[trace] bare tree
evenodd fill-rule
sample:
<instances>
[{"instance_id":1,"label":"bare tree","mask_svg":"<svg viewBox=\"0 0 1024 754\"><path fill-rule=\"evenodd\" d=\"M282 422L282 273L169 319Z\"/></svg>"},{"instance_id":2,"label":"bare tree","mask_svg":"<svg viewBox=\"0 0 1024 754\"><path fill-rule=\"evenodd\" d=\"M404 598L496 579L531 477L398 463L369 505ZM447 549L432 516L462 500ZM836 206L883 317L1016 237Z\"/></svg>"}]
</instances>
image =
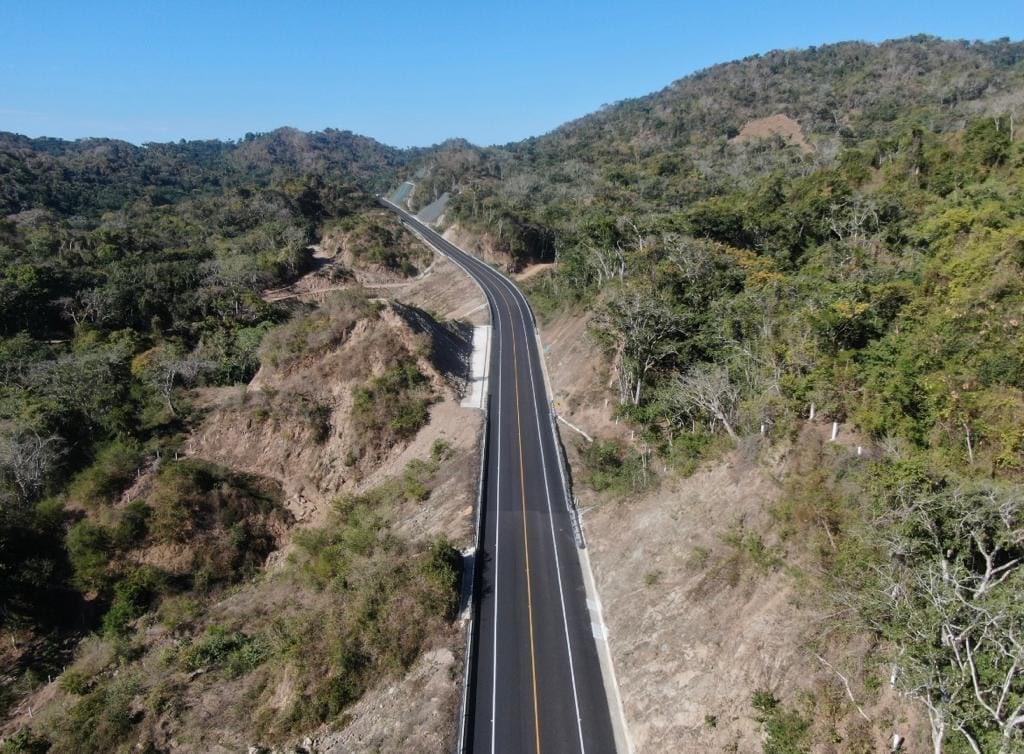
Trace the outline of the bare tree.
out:
<instances>
[{"instance_id":1,"label":"bare tree","mask_svg":"<svg viewBox=\"0 0 1024 754\"><path fill-rule=\"evenodd\" d=\"M179 384L192 385L203 370L208 367L208 363L200 359L195 352L187 353L175 346L163 346L148 353L149 359L144 369L145 376L163 400L172 416L177 415L173 401L174 389Z\"/></svg>"},{"instance_id":2,"label":"bare tree","mask_svg":"<svg viewBox=\"0 0 1024 754\"><path fill-rule=\"evenodd\" d=\"M712 275L715 265L716 254L720 256L722 251L714 248L711 242L705 240L679 236L673 236L666 239L668 250L666 254L666 261L676 269L684 282L699 282Z\"/></svg>"},{"instance_id":3,"label":"bare tree","mask_svg":"<svg viewBox=\"0 0 1024 754\"><path fill-rule=\"evenodd\" d=\"M62 315L76 326L87 323L94 324L102 323L110 319L112 307L107 294L100 288L88 288L80 291L75 295L60 298L56 300Z\"/></svg>"},{"instance_id":4,"label":"bare tree","mask_svg":"<svg viewBox=\"0 0 1024 754\"><path fill-rule=\"evenodd\" d=\"M719 422L733 440L739 439L735 429L736 417L740 396L739 388L731 379L726 367L713 364L698 364L685 374L677 377L672 383L668 392L668 399L670 410L677 418L698 416L711 418L712 423Z\"/></svg>"},{"instance_id":5,"label":"bare tree","mask_svg":"<svg viewBox=\"0 0 1024 754\"><path fill-rule=\"evenodd\" d=\"M7 428L0 432L0 476L5 477L17 489L22 502L30 501L39 495L62 453L62 441L57 435L44 436L31 429Z\"/></svg>"},{"instance_id":6,"label":"bare tree","mask_svg":"<svg viewBox=\"0 0 1024 754\"><path fill-rule=\"evenodd\" d=\"M1018 596L1024 573L1024 506L1015 492L991 488L904 495L897 505L874 520L864 536L880 543L888 559L874 568L867 589L850 591L850 603L869 626L896 645L894 684L924 705L930 720L933 752L941 754L948 735L959 734L973 752L991 751L1007 754L1024 750L1024 608Z\"/></svg>"},{"instance_id":7,"label":"bare tree","mask_svg":"<svg viewBox=\"0 0 1024 754\"><path fill-rule=\"evenodd\" d=\"M596 330L614 339L616 352L613 364L618 377L621 402L640 405L643 387L650 372L678 351L675 336L681 331L681 322L669 302L647 290L636 287L622 289L595 319Z\"/></svg>"}]
</instances>

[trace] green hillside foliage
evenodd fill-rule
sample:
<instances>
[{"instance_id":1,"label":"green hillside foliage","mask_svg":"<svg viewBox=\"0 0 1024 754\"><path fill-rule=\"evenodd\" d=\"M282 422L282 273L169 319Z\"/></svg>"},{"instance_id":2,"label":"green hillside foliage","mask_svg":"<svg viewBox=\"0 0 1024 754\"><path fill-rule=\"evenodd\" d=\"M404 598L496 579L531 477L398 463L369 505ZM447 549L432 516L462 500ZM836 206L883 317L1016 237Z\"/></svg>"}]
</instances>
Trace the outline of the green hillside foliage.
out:
<instances>
[{"instance_id":1,"label":"green hillside foliage","mask_svg":"<svg viewBox=\"0 0 1024 754\"><path fill-rule=\"evenodd\" d=\"M953 751L1021 751L1024 684L1019 598L1024 460L1024 142L1021 138L1024 44L1004 40L970 44L920 37L877 45L854 43L758 56L708 69L646 97L617 104L537 138L502 148L469 151L463 144L428 159L438 188L455 192L447 217L470 231L484 234L518 266L537 260L558 261L553 271L532 279L527 289L542 318L589 311L592 334L604 351L618 391L619 413L637 428L634 450L599 442L583 451L584 482L627 499L638 487L628 461L652 453L689 472L716 435L748 449L753 439L794 444L798 457L812 442L801 429L813 406L818 420L841 421L869 448L861 459L837 447L793 468L778 518L787 533L812 546L827 605L842 629L865 632L883 642L899 688L925 704L934 736ZM800 126L798 136L767 130L762 119L781 114ZM774 742L770 710L759 708Z\"/></svg>"},{"instance_id":2,"label":"green hillside foliage","mask_svg":"<svg viewBox=\"0 0 1024 754\"><path fill-rule=\"evenodd\" d=\"M309 247L327 226L366 240L364 265L411 274L421 261L398 254L394 227L367 216L375 193L415 174L415 206L451 192L446 219L488 239L518 267L537 259L558 262L527 290L542 318L589 311L592 335L606 354L621 417L636 429L633 445L601 442L585 453L582 481L623 500L655 482L650 461L687 473L725 447L775 443L792 453L777 525L800 549L820 612L881 648L873 689L890 680L924 705L934 738L949 751L1021 751L1024 702L1021 589L1024 531L1024 141L1021 137L1024 44L1005 40L972 44L920 37L879 44L850 43L761 55L707 69L647 96L609 106L540 137L486 150L455 140L428 150L397 151L346 132L302 133L286 129L233 141L135 145L100 138L73 142L0 134L0 620L5 628L52 638L92 630L128 659L133 625L160 605L179 606L255 571L268 549L280 510L276 491L224 469L171 460L196 416L188 388L245 382L264 360L281 366L344 335L369 302L349 298L274 330L290 313L259 294L292 281L313 264ZM416 619L431 625L450 613L456 574L447 544L394 564L401 547L358 501L349 501L329 527L302 543L311 582L352 596L343 574L358 565L376 583L414 589ZM315 724L351 703L378 667L405 668L425 639L419 627L396 626L392 590L359 589L364 619L341 614L331 651L351 665L335 675L311 664L304 704L291 721ZM425 420L432 392L413 364L404 362L359 389L352 414L373 448L412 434ZM58 735L58 750L108 750L127 737L140 679L127 673L90 684L67 681L79 699ZM272 651L261 639L234 627L193 637L180 665L209 664L227 677L268 664ZM802 750L814 732L803 712L764 692L754 702L771 750ZM53 640L0 695L5 707L68 661ZM190 583L136 558L146 546L188 547L195 574ZM813 405L817 418L844 422L869 452L823 443L805 421ZM146 500L125 500L138 469L161 463ZM425 486L409 476L404 497L419 500ZM376 625L401 627L374 645ZM86 743L71 732L99 731ZM24 733L22 750L40 743Z\"/></svg>"},{"instance_id":3,"label":"green hillside foliage","mask_svg":"<svg viewBox=\"0 0 1024 754\"><path fill-rule=\"evenodd\" d=\"M373 306L361 299L297 319L277 333L295 307L263 301L263 291L290 283L313 266L311 247L325 228L380 212L370 191L388 185L410 155L347 132L305 133L284 129L231 142L186 142L137 146L110 140L59 141L0 134L0 627L17 638L17 663L0 686L0 708L5 709L69 661L75 638L93 632L112 642L131 642L139 621L168 599L202 599L258 572L288 523L273 485L176 456L201 412L192 405L193 388L246 383L263 362L279 363L331 345ZM92 720L89 703L111 707L115 686L98 688L78 710ZM153 552L175 552L174 572L148 564ZM130 488L144 472L151 472L142 500Z\"/></svg>"}]
</instances>

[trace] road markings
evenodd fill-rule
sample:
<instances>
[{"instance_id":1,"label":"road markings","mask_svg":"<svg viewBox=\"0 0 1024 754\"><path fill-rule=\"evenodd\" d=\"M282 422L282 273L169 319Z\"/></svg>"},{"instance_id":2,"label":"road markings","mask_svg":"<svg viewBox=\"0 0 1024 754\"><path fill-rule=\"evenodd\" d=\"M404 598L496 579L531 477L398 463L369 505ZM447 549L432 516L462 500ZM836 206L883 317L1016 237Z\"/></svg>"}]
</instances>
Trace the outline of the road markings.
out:
<instances>
[{"instance_id":1,"label":"road markings","mask_svg":"<svg viewBox=\"0 0 1024 754\"><path fill-rule=\"evenodd\" d=\"M520 300L525 301L520 294L517 300L517 308L524 333L528 343L527 353L534 403L534 409L542 467L552 546L556 568L556 572L566 645L573 695L574 709L576 714L578 737L581 754L585 754L585 748L576 677L566 609L560 561L554 526L554 513L552 507L544 447L543 434L540 427L540 411L537 396L536 376L533 367L532 356L529 346L530 332ZM551 436L554 443L554 430L552 426ZM512 288L514 293L518 293L517 289ZM565 484L564 477L561 484ZM507 299L503 293L503 298Z\"/></svg>"},{"instance_id":2,"label":"road markings","mask_svg":"<svg viewBox=\"0 0 1024 754\"><path fill-rule=\"evenodd\" d=\"M538 703L536 676L532 604L525 510L524 462L522 452L521 422L519 404L519 388L515 326L512 320L512 305L506 291L511 290L527 344L527 355L534 401L534 410L539 443L549 520L563 622L577 723L577 728L581 752L585 752L577 688L560 565L554 526L542 432L540 428L540 418L535 376L532 364L532 357L529 347L529 330L517 291L498 273L474 259L471 266L479 265L496 276L498 292L505 305L512 331L512 336L517 412L517 430L519 435L521 484L523 502L524 546L526 550L526 559L528 606L530 625L531 661L533 674L536 742L538 754L540 750Z\"/></svg>"},{"instance_id":3,"label":"road markings","mask_svg":"<svg viewBox=\"0 0 1024 754\"><path fill-rule=\"evenodd\" d=\"M494 513L495 529L494 577L494 620L492 646L493 656L492 672L491 743L491 754L495 753L495 743L497 708L498 625L499 587L500 521L501 477L501 464L497 463L495 509ZM501 405L503 390L503 371L501 367L502 346L500 322L500 315L495 301L495 335L498 345L498 391L497 416L497 458L501 458Z\"/></svg>"},{"instance_id":4,"label":"road markings","mask_svg":"<svg viewBox=\"0 0 1024 754\"><path fill-rule=\"evenodd\" d=\"M515 332L513 325L512 335L513 355L513 372L515 380L515 391L517 431L520 467L521 501L527 594L532 678L536 753L540 754L541 748L538 694L531 580L526 508L525 475L520 408L520 402L517 352ZM506 308L511 324L511 311L508 307L506 299Z\"/></svg>"},{"instance_id":5,"label":"road markings","mask_svg":"<svg viewBox=\"0 0 1024 754\"><path fill-rule=\"evenodd\" d=\"M466 258L455 262L468 272L468 267L474 267L480 276L481 287L487 293L499 321L497 298L492 291L487 291L482 281L488 273L494 277L486 281L495 286L504 303L512 331L512 337L519 450L524 544L528 604L535 727L535 743L538 754L540 753L540 732L531 584L529 562L529 548L527 534L525 479L515 327L507 292L511 290L527 342L527 356L542 465L551 537L554 554L561 607L581 752L584 751L582 725L564 594L547 472L543 434L540 428L540 404L537 399L537 388L530 346L530 332L523 309L525 298L504 276L479 260L453 247ZM491 752L495 752L496 696L497 678L497 587L497 544L498 532L496 516L495 600L494 655L492 698L492 721ZM606 636L606 630L602 625L591 623L595 638ZM501 371L499 371L499 420L500 416ZM501 464L498 463L498 477L500 481ZM551 432L552 441L555 441L553 428ZM499 428L499 459L500 455L500 432ZM500 344L499 340L499 370L500 366Z\"/></svg>"}]
</instances>

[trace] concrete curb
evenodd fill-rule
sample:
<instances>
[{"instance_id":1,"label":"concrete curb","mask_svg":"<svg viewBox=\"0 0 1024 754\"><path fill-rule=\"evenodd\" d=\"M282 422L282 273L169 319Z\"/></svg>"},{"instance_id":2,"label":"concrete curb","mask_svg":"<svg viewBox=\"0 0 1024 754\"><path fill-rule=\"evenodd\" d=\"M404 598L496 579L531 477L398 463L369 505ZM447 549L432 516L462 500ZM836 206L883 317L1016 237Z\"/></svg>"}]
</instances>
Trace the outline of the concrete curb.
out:
<instances>
[{"instance_id":1,"label":"concrete curb","mask_svg":"<svg viewBox=\"0 0 1024 754\"><path fill-rule=\"evenodd\" d=\"M605 692L610 704L611 717L617 750L626 754L633 754L635 750L629 732L609 644L607 629L603 619L603 608L598 593L589 558L589 552L585 549L580 549L579 556L589 608L592 616L597 616L600 625L604 628L600 637L594 636L605 685Z\"/></svg>"},{"instance_id":2,"label":"concrete curb","mask_svg":"<svg viewBox=\"0 0 1024 754\"><path fill-rule=\"evenodd\" d=\"M481 431L480 452L480 465L478 475L478 488L474 524L474 536L473 557L471 565L468 616L466 627L462 692L460 700L459 723L459 734L454 754L465 754L470 722L469 718L468 695L477 641L475 628L477 601L477 557L481 550L482 532L481 525L483 502L486 486L486 463L488 447L490 395L488 391L484 399L484 419Z\"/></svg>"},{"instance_id":3,"label":"concrete curb","mask_svg":"<svg viewBox=\"0 0 1024 754\"><path fill-rule=\"evenodd\" d=\"M459 731L454 754L467 754L466 746L469 736L469 716L468 697L473 661L476 652L477 640L475 628L476 619L478 570L476 566L476 559L481 550L482 534L481 524L483 505L483 497L485 493L491 394L489 377L491 344L493 332L493 320L490 310L490 300L481 284L460 263L444 254L412 227L403 222L403 226L412 233L426 246L455 265L476 285L488 309L489 331L484 371L483 411L484 417L480 446L480 466L478 476L478 487L474 523L474 538L471 583L465 641L463 678L459 712ZM397 205L382 196L381 201L400 210Z\"/></svg>"}]
</instances>

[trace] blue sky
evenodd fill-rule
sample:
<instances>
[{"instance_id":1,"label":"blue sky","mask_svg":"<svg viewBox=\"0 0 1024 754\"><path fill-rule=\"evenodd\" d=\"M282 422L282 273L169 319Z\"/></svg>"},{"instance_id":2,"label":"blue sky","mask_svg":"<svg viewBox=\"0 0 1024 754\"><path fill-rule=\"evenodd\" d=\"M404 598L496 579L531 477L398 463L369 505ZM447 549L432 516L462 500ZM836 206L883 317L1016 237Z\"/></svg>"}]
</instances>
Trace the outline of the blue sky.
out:
<instances>
[{"instance_id":1,"label":"blue sky","mask_svg":"<svg viewBox=\"0 0 1024 754\"><path fill-rule=\"evenodd\" d=\"M0 130L61 137L108 136L138 142L201 138L232 138L285 125L308 129L335 127L360 132L397 146L426 145L457 135L481 144L503 143L544 132L607 103L655 90L697 69L754 53L852 39L875 41L917 33L969 39L1024 38L1024 1L985 0L765 2L761 0L653 2L517 2L310 2L241 2L195 1L71 2L0 0Z\"/></svg>"}]
</instances>

